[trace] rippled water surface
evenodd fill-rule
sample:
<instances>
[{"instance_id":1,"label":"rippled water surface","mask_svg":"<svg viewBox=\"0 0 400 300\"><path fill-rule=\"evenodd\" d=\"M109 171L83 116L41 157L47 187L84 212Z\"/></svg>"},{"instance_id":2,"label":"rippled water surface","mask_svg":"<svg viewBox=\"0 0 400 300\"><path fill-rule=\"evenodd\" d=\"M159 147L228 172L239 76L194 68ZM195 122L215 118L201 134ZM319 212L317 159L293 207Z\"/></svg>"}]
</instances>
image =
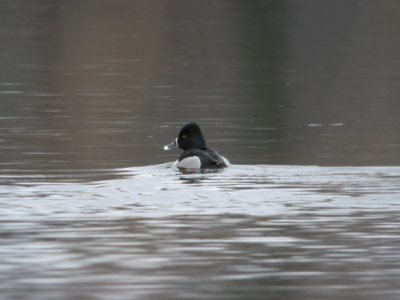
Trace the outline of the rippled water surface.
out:
<instances>
[{"instance_id":1,"label":"rippled water surface","mask_svg":"<svg viewBox=\"0 0 400 300\"><path fill-rule=\"evenodd\" d=\"M37 0L3 0L0 14L0 299L20 300L73 299L208 299L350 299L355 300L400 299L400 41L400 1L317 1L243 1L221 0L213 1ZM162 146L173 140L182 126L191 121L199 122L208 144L232 161L233 166L220 171L182 172L171 167L179 152L162 152Z\"/></svg>"},{"instance_id":2,"label":"rippled water surface","mask_svg":"<svg viewBox=\"0 0 400 300\"><path fill-rule=\"evenodd\" d=\"M29 299L63 298L78 299L245 299L344 299L397 299L399 294L400 262L399 256L400 238L400 167L319 167L250 165L237 165L219 172L185 173L172 169L170 163L154 166L116 170L122 178L88 183L26 183L2 187L0 225L2 243L0 260L1 270L1 295L7 299L20 299L29 295Z\"/></svg>"}]
</instances>

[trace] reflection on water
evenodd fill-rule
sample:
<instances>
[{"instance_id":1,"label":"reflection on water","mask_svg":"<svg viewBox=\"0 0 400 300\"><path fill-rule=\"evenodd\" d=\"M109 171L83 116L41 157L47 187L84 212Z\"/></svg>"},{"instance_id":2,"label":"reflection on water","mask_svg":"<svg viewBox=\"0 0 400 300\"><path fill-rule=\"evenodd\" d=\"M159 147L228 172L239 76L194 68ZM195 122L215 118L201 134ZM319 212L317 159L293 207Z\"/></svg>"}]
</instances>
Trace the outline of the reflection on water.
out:
<instances>
[{"instance_id":1,"label":"reflection on water","mask_svg":"<svg viewBox=\"0 0 400 300\"><path fill-rule=\"evenodd\" d=\"M177 154L160 152L159 148L173 137L181 126L191 120L200 123L209 142L234 163L348 165L399 165L399 155L399 77L400 47L397 30L399 23L397 1L375 2L337 1L333 2L259 1L244 2L216 1L211 4L200 1L174 1L170 3L147 3L99 0L73 4L67 1L40 0L40 4L27 1L5 2L0 12L1 71L0 76L0 163L5 172L11 175L32 171L38 173L54 172L63 174L65 170L103 169L160 163L172 160Z\"/></svg>"},{"instance_id":2,"label":"reflection on water","mask_svg":"<svg viewBox=\"0 0 400 300\"><path fill-rule=\"evenodd\" d=\"M399 246L399 221L400 169L396 167L356 168L337 168L274 166L233 166L221 172L182 174L171 169L171 164L120 170L124 178L82 184L70 183L45 183L4 186L1 197L0 230L2 239L0 285L1 295L8 299L25 298L28 294L30 299L59 298L80 299L265 299L266 295L272 299L381 299L397 299L399 291L398 282L400 275Z\"/></svg>"},{"instance_id":3,"label":"reflection on water","mask_svg":"<svg viewBox=\"0 0 400 300\"><path fill-rule=\"evenodd\" d=\"M0 13L0 240L0 298L13 299L397 299L399 292L399 167L400 159L400 84L399 1L226 1L87 1L2 1ZM180 154L162 152L160 147L175 137L180 127L191 120L201 124L208 143L229 159L235 166L216 172L183 173L157 163L173 161ZM304 167L300 165L361 166L368 167Z\"/></svg>"}]
</instances>

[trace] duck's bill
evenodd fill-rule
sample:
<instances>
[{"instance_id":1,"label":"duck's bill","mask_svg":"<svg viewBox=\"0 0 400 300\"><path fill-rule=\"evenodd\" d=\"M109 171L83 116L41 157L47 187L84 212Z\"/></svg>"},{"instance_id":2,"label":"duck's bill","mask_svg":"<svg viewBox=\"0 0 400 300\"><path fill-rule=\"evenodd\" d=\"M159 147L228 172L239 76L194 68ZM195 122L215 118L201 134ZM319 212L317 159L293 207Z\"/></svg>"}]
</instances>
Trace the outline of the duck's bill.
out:
<instances>
[{"instance_id":1,"label":"duck's bill","mask_svg":"<svg viewBox=\"0 0 400 300\"><path fill-rule=\"evenodd\" d=\"M169 144L164 146L163 149L164 151L168 151L173 149L178 148L177 137L173 142Z\"/></svg>"}]
</instances>

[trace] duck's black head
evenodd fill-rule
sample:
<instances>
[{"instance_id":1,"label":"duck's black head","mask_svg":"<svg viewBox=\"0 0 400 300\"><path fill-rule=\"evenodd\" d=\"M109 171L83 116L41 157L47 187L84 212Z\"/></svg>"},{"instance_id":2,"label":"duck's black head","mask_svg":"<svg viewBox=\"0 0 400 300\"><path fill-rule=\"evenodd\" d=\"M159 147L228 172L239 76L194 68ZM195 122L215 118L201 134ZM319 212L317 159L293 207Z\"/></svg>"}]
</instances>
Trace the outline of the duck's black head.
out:
<instances>
[{"instance_id":1,"label":"duck's black head","mask_svg":"<svg viewBox=\"0 0 400 300\"><path fill-rule=\"evenodd\" d=\"M193 148L200 149L205 148L206 144L201 131L200 127L195 123L189 123L182 128L177 138L170 144L164 147L164 150L170 150L178 147L184 150L193 149Z\"/></svg>"},{"instance_id":2,"label":"duck's black head","mask_svg":"<svg viewBox=\"0 0 400 300\"><path fill-rule=\"evenodd\" d=\"M194 148L205 148L206 144L200 128L196 123L189 123L182 128L179 134L177 141L179 148L186 150Z\"/></svg>"}]
</instances>

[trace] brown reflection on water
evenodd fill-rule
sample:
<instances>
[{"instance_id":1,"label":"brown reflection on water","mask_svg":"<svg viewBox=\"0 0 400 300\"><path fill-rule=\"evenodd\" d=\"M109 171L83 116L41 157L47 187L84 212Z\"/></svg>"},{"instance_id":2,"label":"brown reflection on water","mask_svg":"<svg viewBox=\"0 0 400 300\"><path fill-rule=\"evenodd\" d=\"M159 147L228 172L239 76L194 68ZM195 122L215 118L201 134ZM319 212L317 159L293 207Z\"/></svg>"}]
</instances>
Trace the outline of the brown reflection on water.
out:
<instances>
[{"instance_id":1,"label":"brown reflection on water","mask_svg":"<svg viewBox=\"0 0 400 300\"><path fill-rule=\"evenodd\" d=\"M41 1L33 3L29 1L5 2L0 13L0 41L3 46L0 55L0 133L1 165L8 170L32 170L42 172L50 169L61 173L65 170L109 168L160 163L175 159L179 153L162 153L159 148L175 136L180 126L189 121L200 122L209 143L235 163L253 164L399 165L399 67L400 61L398 3L394 1L332 2L260 1L242 2L220 1L210 3L201 1L146 2L108 1Z\"/></svg>"},{"instance_id":2,"label":"brown reflection on water","mask_svg":"<svg viewBox=\"0 0 400 300\"><path fill-rule=\"evenodd\" d=\"M287 55L285 61L285 68L288 72L286 79L289 85L286 91L290 100L290 108L288 112L288 122L293 124L295 142L290 144L294 163L298 154L311 155L306 161L322 163L368 165L375 164L399 164L399 128L397 118L400 112L400 90L398 70L400 66L400 39L397 33L400 27L398 16L400 4L392 0L378 5L372 1L357 2L353 1L337 1L329 3L315 1L312 6L294 2L289 8L291 17L285 22L286 31L289 36L287 40ZM307 129L295 128L295 124L306 123L320 125Z\"/></svg>"}]
</instances>

